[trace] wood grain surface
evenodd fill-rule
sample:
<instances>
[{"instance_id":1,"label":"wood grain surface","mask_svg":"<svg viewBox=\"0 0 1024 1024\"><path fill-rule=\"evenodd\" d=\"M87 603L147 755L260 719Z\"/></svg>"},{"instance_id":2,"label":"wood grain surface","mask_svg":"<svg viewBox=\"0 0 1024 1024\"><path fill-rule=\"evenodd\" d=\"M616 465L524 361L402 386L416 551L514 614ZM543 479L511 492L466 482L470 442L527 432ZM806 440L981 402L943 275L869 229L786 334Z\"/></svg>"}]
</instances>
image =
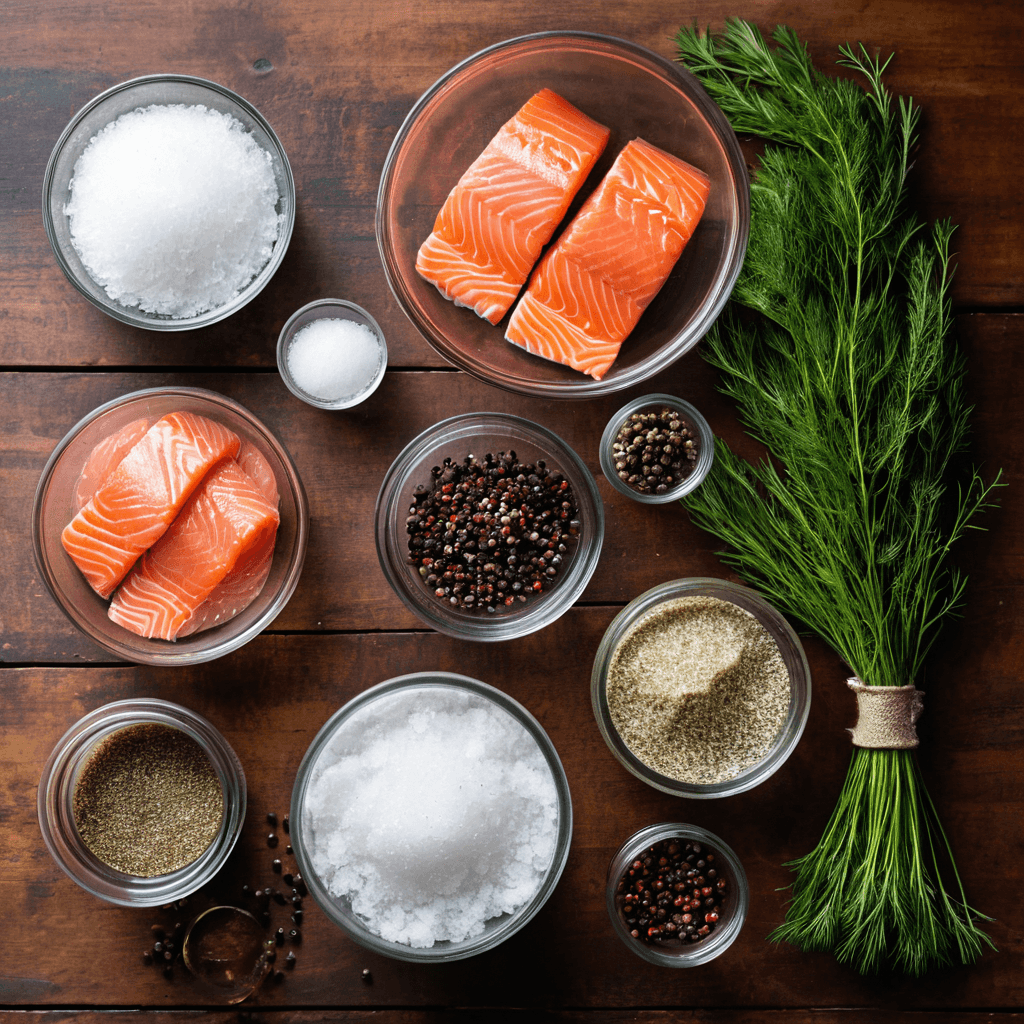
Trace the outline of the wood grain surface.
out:
<instances>
[{"instance_id":1,"label":"wood grain surface","mask_svg":"<svg viewBox=\"0 0 1024 1024\"><path fill-rule=\"evenodd\" d=\"M211 901L243 902L242 886L273 884L265 814L286 813L297 766L318 728L346 701L377 681L424 668L460 671L498 686L529 707L552 737L570 779L575 826L569 864L553 897L528 927L496 950L464 962L428 967L391 961L356 947L307 899L296 968L245 1005L281 1024L317 1022L328 1009L351 1024L437 1024L442 1021L692 1024L967 1024L993 1015L1016 1022L1024 1005L1024 704L1022 700L1024 539L1022 365L1024 358L1024 196L1017 182L1024 159L1024 10L1018 2L800 0L682 7L667 0L574 4L317 0L211 3L9 0L0 6L0 551L0 903L6 910L0 953L0 1024L110 1019L105 1010L147 1008L146 1023L237 1019L179 969L170 981L141 962L154 923L171 924ZM816 638L805 640L813 676L812 712L801 744L779 772L754 791L721 801L682 801L659 793L626 774L607 750L592 717L589 688L593 656L604 630L624 604L658 582L686 576L732 576L715 555L719 545L674 505L646 508L617 494L600 473L597 444L608 417L632 395L661 390L692 400L731 446L758 455L698 350L638 389L585 402L540 402L501 392L450 368L415 330L388 290L373 231L378 179L391 141L416 98L458 60L512 35L571 27L622 36L672 58L674 33L693 18L718 29L733 14L795 28L821 69L834 74L838 44L862 40L870 53L895 54L886 83L923 106L922 132L911 181L913 202L924 216L959 223L954 301L974 412L974 454L987 478L1004 469L1001 505L963 543L957 557L970 574L965 615L942 634L921 685L927 694L920 760L975 906L995 919L988 928L999 949L974 965L915 978L861 977L829 957L767 942L784 913L787 861L808 851L820 835L845 775L854 708L844 685L846 666ZM33 562L30 511L42 466L67 429L99 404L133 390L171 383L211 388L250 407L289 448L309 495L312 542L298 590L268 631L234 654L190 669L157 669L116 663L71 626L46 590ZM39 212L43 172L53 144L76 109L110 85L159 70L210 78L242 94L261 111L284 142L297 182L297 222L285 262L267 288L237 315L204 330L168 334L130 329L99 312L65 280L49 248ZM429 631L390 591L376 559L372 512L383 473L411 437L445 416L474 409L513 412L545 424L573 446L594 474L606 508L606 535L599 567L577 606L539 634L504 644L471 644ZM35 795L43 764L61 734L90 709L133 695L160 697L194 708L222 730L246 767L250 806L239 846L215 882L178 911L123 909L98 901L65 877L41 843ZM751 910L739 939L726 955L694 971L657 970L630 953L612 933L603 904L609 858L633 830L666 819L693 822L724 837L740 856L751 883ZM295 308L326 294L352 299L371 310L388 335L389 373L371 400L346 413L321 413L292 398L276 375L274 349L279 329Z\"/></svg>"}]
</instances>

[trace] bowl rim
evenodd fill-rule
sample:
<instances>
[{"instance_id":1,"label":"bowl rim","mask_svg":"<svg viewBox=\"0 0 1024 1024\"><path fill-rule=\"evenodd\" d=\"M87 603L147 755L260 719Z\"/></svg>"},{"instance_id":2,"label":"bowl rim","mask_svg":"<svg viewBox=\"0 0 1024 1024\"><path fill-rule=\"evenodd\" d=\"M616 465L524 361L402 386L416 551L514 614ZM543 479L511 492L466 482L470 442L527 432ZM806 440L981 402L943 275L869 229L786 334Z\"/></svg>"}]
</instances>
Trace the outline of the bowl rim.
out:
<instances>
[{"instance_id":1,"label":"bowl rim","mask_svg":"<svg viewBox=\"0 0 1024 1024\"><path fill-rule=\"evenodd\" d=\"M171 385L130 392L101 404L73 425L55 447L45 463L36 486L31 513L31 530L36 567L55 604L74 626L105 650L133 663L165 666L192 665L214 660L243 646L265 629L284 608L296 589L303 567L309 535L309 509L304 487L290 454L281 442L253 413L228 396L202 388ZM53 472L62 455L86 427L114 409L145 398L171 398L178 396L191 400L201 399L219 406L244 420L256 434L265 439L285 469L296 506L295 543L288 569L278 593L261 616L246 629L201 651L176 650L174 644L157 641L152 651L143 655L96 629L83 617L77 617L62 597L59 583L51 569L43 548L42 531L43 507Z\"/></svg>"},{"instance_id":2,"label":"bowl rim","mask_svg":"<svg viewBox=\"0 0 1024 1024\"><path fill-rule=\"evenodd\" d=\"M573 830L573 811L568 779L554 744L536 717L520 702L495 686L462 674L439 670L429 670L400 675L376 684L357 694L331 715L321 727L303 756L295 776L289 810L293 850L303 878L315 902L329 919L360 946L404 962L437 963L464 959L493 948L520 930L535 917L557 886L568 860ZM447 688L468 691L495 704L523 726L536 743L551 771L558 799L559 814L557 841L546 876L532 899L491 932L452 944L435 944L430 947L414 947L385 940L364 928L356 930L341 912L313 869L306 850L303 829L303 808L312 773L323 751L344 721L381 697L401 691L424 687ZM495 942L495 932L501 933Z\"/></svg>"},{"instance_id":3,"label":"bowl rim","mask_svg":"<svg viewBox=\"0 0 1024 1024\"><path fill-rule=\"evenodd\" d=\"M88 101L74 114L59 136L50 154L44 173L42 187L42 214L46 235L59 267L73 287L99 309L116 320L134 327L158 331L179 331L200 328L223 320L245 306L263 290L283 261L290 243L296 216L296 189L294 177L284 146L269 123L254 105L228 87L204 78L186 74L167 72L139 76L111 86ZM62 253L49 210L49 199L54 186L54 177L57 161L66 143L87 114L115 95L143 85L162 83L177 82L208 89L219 94L242 109L267 135L281 159L287 194L279 199L286 207L278 236L269 260L235 298L221 306L190 318L174 319L149 319L147 315L132 313L132 307L123 306L109 299L103 300L89 291L77 278Z\"/></svg>"},{"instance_id":4,"label":"bowl rim","mask_svg":"<svg viewBox=\"0 0 1024 1024\"><path fill-rule=\"evenodd\" d=\"M488 642L498 642L522 637L545 627L560 618L581 596L596 570L603 544L605 525L604 506L593 474L572 447L552 431L535 422L513 414L483 411L460 413L437 422L408 442L392 463L382 481L374 509L375 544L380 567L392 589L406 607L435 630L458 639ZM396 566L390 557L387 524L403 503L412 471L430 449L446 441L456 442L490 428L492 424L497 431L503 425L510 425L527 435L532 443L543 450L545 459L558 462L561 471L572 476L584 489L592 509L593 538L586 550L579 543L568 571L543 598L526 604L518 614L487 618L468 613L457 618L423 589L414 586L409 573Z\"/></svg>"},{"instance_id":5,"label":"bowl rim","mask_svg":"<svg viewBox=\"0 0 1024 1024\"><path fill-rule=\"evenodd\" d=\"M612 754L630 773L651 787L674 796L692 799L718 799L743 793L763 783L787 761L802 737L810 712L812 680L809 664L801 641L787 619L755 589L725 579L709 577L688 577L665 582L647 590L627 604L614 618L603 635L594 658L591 677L591 706L600 732ZM787 716L767 754L760 760L736 776L717 783L699 784L673 779L649 767L626 746L611 720L606 697L607 674L614 651L629 629L658 606L674 599L689 596L711 596L730 602L751 613L774 638L785 660L784 643L792 652L794 665L789 674L791 698Z\"/></svg>"},{"instance_id":6,"label":"bowl rim","mask_svg":"<svg viewBox=\"0 0 1024 1024\"><path fill-rule=\"evenodd\" d=\"M691 72L641 44L608 34L578 30L548 30L505 39L475 52L454 65L425 90L410 109L394 137L382 167L375 214L375 234L386 279L396 302L431 347L448 362L490 385L515 393L554 399L588 398L620 391L639 384L667 368L693 348L720 315L730 297L744 262L748 241L750 217L749 173L736 133L722 111ZM524 384L513 374L499 373L468 358L438 330L413 312L404 297L403 279L393 255L386 213L397 161L413 125L437 94L472 66L503 50L561 40L578 41L613 50L623 49L685 85L685 91L714 129L736 181L737 231L730 240L725 256L726 273L720 275L715 300L699 312L685 333L686 341L680 346L680 335L621 376L553 382L537 381Z\"/></svg>"},{"instance_id":7,"label":"bowl rim","mask_svg":"<svg viewBox=\"0 0 1024 1024\"><path fill-rule=\"evenodd\" d=\"M601 438L599 457L602 470L609 483L619 492L643 504L661 504L678 500L695 490L706 477L713 463L715 440L709 423L697 408L683 399L663 393L652 393L634 399L622 407L609 419ZM657 405L666 405L680 412L697 430L700 441L700 448L696 462L689 475L673 488L662 495L640 493L619 478L615 469L612 453L612 446L619 431L630 415L645 408Z\"/></svg>"}]
</instances>

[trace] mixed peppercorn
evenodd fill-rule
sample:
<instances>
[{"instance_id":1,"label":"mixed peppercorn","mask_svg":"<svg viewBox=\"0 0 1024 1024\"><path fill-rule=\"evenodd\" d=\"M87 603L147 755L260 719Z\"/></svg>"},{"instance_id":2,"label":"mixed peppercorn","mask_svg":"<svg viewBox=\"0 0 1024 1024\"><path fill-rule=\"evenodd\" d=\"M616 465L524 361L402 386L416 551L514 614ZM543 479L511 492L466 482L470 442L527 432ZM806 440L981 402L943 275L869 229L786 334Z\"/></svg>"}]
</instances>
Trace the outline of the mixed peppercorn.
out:
<instances>
[{"instance_id":1,"label":"mixed peppercorn","mask_svg":"<svg viewBox=\"0 0 1024 1024\"><path fill-rule=\"evenodd\" d=\"M612 453L615 470L619 478L636 491L645 494L664 494L678 486L693 470L699 451L697 431L674 410L663 406L633 413L620 428L612 445Z\"/></svg>"},{"instance_id":2,"label":"mixed peppercorn","mask_svg":"<svg viewBox=\"0 0 1024 1024\"><path fill-rule=\"evenodd\" d=\"M453 607L467 610L484 609L490 614L552 588L580 526L578 506L568 479L541 460L521 465L514 451L495 456L489 452L481 463L472 453L459 465L450 458L431 470L432 484L416 486L406 523L410 561L435 597Z\"/></svg>"},{"instance_id":3,"label":"mixed peppercorn","mask_svg":"<svg viewBox=\"0 0 1024 1024\"><path fill-rule=\"evenodd\" d=\"M655 843L633 862L617 884L617 904L632 937L648 944L674 946L699 942L709 936L719 923L727 890L726 880L719 874L716 855L699 843L677 839L666 839Z\"/></svg>"}]
</instances>

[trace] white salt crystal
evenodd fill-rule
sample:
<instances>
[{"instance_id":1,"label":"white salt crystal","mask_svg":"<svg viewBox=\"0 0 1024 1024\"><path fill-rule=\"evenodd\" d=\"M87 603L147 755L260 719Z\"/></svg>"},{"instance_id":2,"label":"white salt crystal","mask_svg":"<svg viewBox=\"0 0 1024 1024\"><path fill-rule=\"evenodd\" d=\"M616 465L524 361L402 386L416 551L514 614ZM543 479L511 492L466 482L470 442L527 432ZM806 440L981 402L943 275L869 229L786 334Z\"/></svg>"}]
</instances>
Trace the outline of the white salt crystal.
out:
<instances>
[{"instance_id":1,"label":"white salt crystal","mask_svg":"<svg viewBox=\"0 0 1024 1024\"><path fill-rule=\"evenodd\" d=\"M373 382L380 368L382 353L376 334L366 325L339 318L323 318L312 321L296 333L286 353L286 364L295 384L308 394L323 401L336 402L357 396Z\"/></svg>"},{"instance_id":2,"label":"white salt crystal","mask_svg":"<svg viewBox=\"0 0 1024 1024\"><path fill-rule=\"evenodd\" d=\"M481 934L488 919L515 912L537 893L555 853L559 813L555 780L536 741L509 713L480 696L452 687L422 687L384 696L359 710L338 731L317 760L306 792L304 821L313 867L331 894L347 901L373 932L390 941L424 948L443 940L460 941Z\"/></svg>"},{"instance_id":3,"label":"white salt crystal","mask_svg":"<svg viewBox=\"0 0 1024 1024\"><path fill-rule=\"evenodd\" d=\"M223 306L236 296L268 262L284 218L275 211L279 196L270 154L260 147L237 119L203 105L153 105L126 113L99 131L76 162L71 183L71 198L65 207L73 244L91 277L118 303L181 319Z\"/></svg>"}]
</instances>

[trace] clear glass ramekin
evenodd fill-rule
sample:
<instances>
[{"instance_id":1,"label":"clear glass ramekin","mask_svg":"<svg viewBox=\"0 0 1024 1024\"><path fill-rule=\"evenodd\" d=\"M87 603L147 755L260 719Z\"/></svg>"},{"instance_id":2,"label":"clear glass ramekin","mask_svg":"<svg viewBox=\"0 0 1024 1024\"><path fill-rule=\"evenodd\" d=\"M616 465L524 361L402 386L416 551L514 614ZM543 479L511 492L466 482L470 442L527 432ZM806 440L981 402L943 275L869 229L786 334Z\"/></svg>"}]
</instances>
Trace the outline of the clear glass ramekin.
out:
<instances>
[{"instance_id":1,"label":"clear glass ramekin","mask_svg":"<svg viewBox=\"0 0 1024 1024\"><path fill-rule=\"evenodd\" d=\"M609 420L602 435L599 454L602 470L609 483L621 493L641 503L650 504L668 503L679 499L695 490L707 475L712 465L714 456L714 435L706 419L693 405L681 399L666 394L656 393L636 398L619 409ZM618 476L615 466L612 448L619 431L633 414L646 410L656 411L666 406L679 414L684 422L696 429L699 440L698 456L688 476L663 494L645 494L636 490Z\"/></svg>"},{"instance_id":2,"label":"clear glass ramekin","mask_svg":"<svg viewBox=\"0 0 1024 1024\"><path fill-rule=\"evenodd\" d=\"M721 798L747 791L762 783L783 765L799 742L809 715L811 692L811 673L801 642L787 620L755 590L722 579L710 578L689 578L667 582L645 592L628 604L612 621L599 644L592 669L591 690L592 707L601 734L616 759L632 774L654 788L673 795L695 799ZM774 639L789 673L790 701L787 715L771 747L761 760L732 778L717 783L697 784L673 779L654 770L639 759L621 738L612 720L607 698L607 680L612 658L619 643L634 624L662 604L680 598L694 596L711 597L730 602L752 614Z\"/></svg>"},{"instance_id":3,"label":"clear glass ramekin","mask_svg":"<svg viewBox=\"0 0 1024 1024\"><path fill-rule=\"evenodd\" d=\"M349 702L333 715L320 730L302 759L293 789L290 810L291 840L301 873L312 897L328 918L361 946L397 960L416 963L440 963L467 958L494 948L520 930L538 913L556 887L567 861L572 833L572 807L567 778L554 746L541 725L526 708L501 691L487 684L455 673L433 671L403 675L373 686ZM515 719L535 741L551 771L556 788L559 810L555 848L545 876L534 897L513 913L490 919L481 935L458 942L444 941L422 948L385 940L371 931L360 917L352 911L349 901L331 895L313 868L310 857L311 831L305 812L306 794L323 753L337 733L355 715L377 700L405 690L427 690L431 688L443 688L467 691L492 703Z\"/></svg>"},{"instance_id":4,"label":"clear glass ramekin","mask_svg":"<svg viewBox=\"0 0 1024 1024\"><path fill-rule=\"evenodd\" d=\"M158 699L130 699L107 704L86 715L62 736L45 764L37 795L38 819L44 842L59 867L86 891L109 902L123 906L159 906L190 895L211 879L222 867L240 835L246 812L246 782L242 765L222 734L203 717L184 707ZM73 796L80 773L98 743L118 730L140 724L158 724L181 730L201 747L220 779L224 805L220 829L211 844L195 861L169 874L146 878L125 874L108 866L93 855L83 843L74 821Z\"/></svg>"},{"instance_id":5,"label":"clear glass ramekin","mask_svg":"<svg viewBox=\"0 0 1024 1024\"><path fill-rule=\"evenodd\" d=\"M719 837L695 825L680 823L658 823L642 829L629 838L612 858L609 866L606 891L606 905L615 933L636 955L653 964L676 968L699 966L721 955L737 938L745 920L749 905L749 885L741 862L733 850ZM717 871L728 883L727 895L723 905L723 915L714 931L706 938L696 943L676 946L650 945L632 936L624 918L618 884L633 862L655 843L671 839L696 842L716 854Z\"/></svg>"}]
</instances>

